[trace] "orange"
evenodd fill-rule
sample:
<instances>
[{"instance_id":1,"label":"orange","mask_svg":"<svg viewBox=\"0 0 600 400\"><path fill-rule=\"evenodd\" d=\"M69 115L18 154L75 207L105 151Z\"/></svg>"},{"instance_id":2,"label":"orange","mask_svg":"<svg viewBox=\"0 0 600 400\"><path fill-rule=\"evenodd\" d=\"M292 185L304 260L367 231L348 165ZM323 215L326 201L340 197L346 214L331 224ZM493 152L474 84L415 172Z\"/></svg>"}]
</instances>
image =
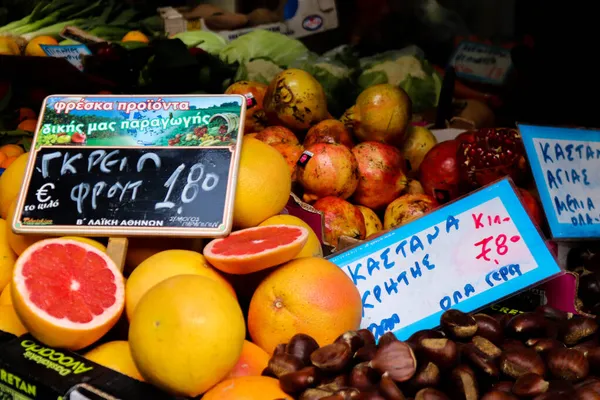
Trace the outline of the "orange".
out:
<instances>
[{"instance_id":1,"label":"orange","mask_svg":"<svg viewBox=\"0 0 600 400\"><path fill-rule=\"evenodd\" d=\"M31 108L23 107L18 109L18 115L17 119L19 123L27 119L37 120L37 115Z\"/></svg>"},{"instance_id":2,"label":"orange","mask_svg":"<svg viewBox=\"0 0 600 400\"><path fill-rule=\"evenodd\" d=\"M27 119L25 120L24 120L18 124L17 129L29 132L35 132L37 127L37 120L35 119Z\"/></svg>"},{"instance_id":3,"label":"orange","mask_svg":"<svg viewBox=\"0 0 600 400\"><path fill-rule=\"evenodd\" d=\"M348 276L336 265L324 259L311 257L293 260L271 273L259 286L252 297L248 314L248 327L253 342L271 354L278 344L288 342L297 332L311 335L321 346L331 343L346 331L359 329L362 315L362 301L358 290Z\"/></svg>"},{"instance_id":4,"label":"orange","mask_svg":"<svg viewBox=\"0 0 600 400\"><path fill-rule=\"evenodd\" d=\"M139 31L133 31L129 32L123 37L121 41L124 42L139 42L148 43L149 39L146 35Z\"/></svg>"},{"instance_id":5,"label":"orange","mask_svg":"<svg viewBox=\"0 0 600 400\"><path fill-rule=\"evenodd\" d=\"M12 304L12 300L10 287L10 283L8 283L0 295L0 306Z\"/></svg>"},{"instance_id":6,"label":"orange","mask_svg":"<svg viewBox=\"0 0 600 400\"><path fill-rule=\"evenodd\" d=\"M106 254L95 247L78 241L57 238L43 240L32 245L19 257L15 265L11 287L13 304L20 319L34 337L49 346L75 350L84 348L94 343L108 332L118 321L124 307L124 284L122 275L115 264Z\"/></svg>"},{"instance_id":7,"label":"orange","mask_svg":"<svg viewBox=\"0 0 600 400\"><path fill-rule=\"evenodd\" d=\"M1 147L0 148L0 152L4 154L9 157L17 157L24 153L24 149L20 146L15 144L7 144Z\"/></svg>"},{"instance_id":8,"label":"orange","mask_svg":"<svg viewBox=\"0 0 600 400\"><path fill-rule=\"evenodd\" d=\"M17 197L21 188L27 165L29 153L23 154L6 169L0 177L0 215L3 219L7 217L9 208L11 204Z\"/></svg>"},{"instance_id":9,"label":"orange","mask_svg":"<svg viewBox=\"0 0 600 400\"><path fill-rule=\"evenodd\" d=\"M292 182L287 163L282 155L270 146L256 139L244 137L241 154L233 213L233 225L237 228L247 228L256 226L268 218L281 212L287 204L290 195Z\"/></svg>"},{"instance_id":10,"label":"orange","mask_svg":"<svg viewBox=\"0 0 600 400\"><path fill-rule=\"evenodd\" d=\"M131 354L129 343L126 341L112 341L100 345L83 355L85 358L103 366L121 373L135 379L143 381L143 379L134 363Z\"/></svg>"},{"instance_id":11,"label":"orange","mask_svg":"<svg viewBox=\"0 0 600 400\"><path fill-rule=\"evenodd\" d=\"M40 46L41 45L58 45L57 40L50 36L38 36L29 41L25 49L24 55L29 56L40 56L44 57L47 56Z\"/></svg>"},{"instance_id":12,"label":"orange","mask_svg":"<svg viewBox=\"0 0 600 400\"><path fill-rule=\"evenodd\" d=\"M6 234L8 242L11 248L17 255L21 255L28 247L35 243L39 241L47 238L46 236L34 235L21 235L17 234L12 231L12 223L16 207L16 199L11 205L7 217L7 225L5 229Z\"/></svg>"},{"instance_id":13,"label":"orange","mask_svg":"<svg viewBox=\"0 0 600 400\"><path fill-rule=\"evenodd\" d=\"M206 260L204 256L196 252L187 250L167 250L158 253L150 257L141 263L131 274L127 280L126 287L126 310L128 318L132 318L134 311L142 297L153 287L157 284L171 277L181 275L200 275L206 277L215 281L222 285L235 299L236 296L235 291L231 286Z\"/></svg>"},{"instance_id":14,"label":"orange","mask_svg":"<svg viewBox=\"0 0 600 400\"><path fill-rule=\"evenodd\" d=\"M17 258L16 254L12 250L8 241L8 237L6 232L8 223L4 219L0 219L0 291L2 291L9 283L12 277L12 275L14 264Z\"/></svg>"},{"instance_id":15,"label":"orange","mask_svg":"<svg viewBox=\"0 0 600 400\"><path fill-rule=\"evenodd\" d=\"M9 167L18 157L16 156L9 156L11 157L6 157L6 159L4 159L0 165L0 168L4 168L5 169Z\"/></svg>"},{"instance_id":16,"label":"orange","mask_svg":"<svg viewBox=\"0 0 600 400\"><path fill-rule=\"evenodd\" d=\"M263 370L267 367L270 357L268 353L253 343L248 341L244 341L240 357L234 368L229 372L225 379L228 379L243 376L261 376Z\"/></svg>"},{"instance_id":17,"label":"orange","mask_svg":"<svg viewBox=\"0 0 600 400\"><path fill-rule=\"evenodd\" d=\"M146 381L166 391L179 396L195 397L205 392L223 379L236 364L241 354L246 332L243 314L239 305L228 289L221 283L209 278L197 275L179 275L160 282L146 293L139 302L131 320L129 332L129 343L135 364Z\"/></svg>"},{"instance_id":18,"label":"orange","mask_svg":"<svg viewBox=\"0 0 600 400\"><path fill-rule=\"evenodd\" d=\"M310 257L322 257L323 255L321 244L316 234L310 226L300 218L291 215L281 214L272 217L262 222L259 226L280 225L289 225L298 226L306 228L309 232L308 240L300 252L295 258Z\"/></svg>"},{"instance_id":19,"label":"orange","mask_svg":"<svg viewBox=\"0 0 600 400\"><path fill-rule=\"evenodd\" d=\"M204 249L204 255L215 268L231 274L246 274L255 272L279 265L292 259L298 255L308 240L309 231L305 227L286 225L271 225L269 226L261 226L237 231L225 238L215 239L207 244Z\"/></svg>"},{"instance_id":20,"label":"orange","mask_svg":"<svg viewBox=\"0 0 600 400\"><path fill-rule=\"evenodd\" d=\"M191 243L179 238L166 238L130 238L126 256L125 269L125 273L128 275L145 260L151 256L165 250L171 250L175 249L182 250L188 250L192 249ZM196 242L198 239L194 239Z\"/></svg>"},{"instance_id":21,"label":"orange","mask_svg":"<svg viewBox=\"0 0 600 400\"><path fill-rule=\"evenodd\" d=\"M7 36L0 36L0 55L20 55L20 48L16 41L11 37Z\"/></svg>"},{"instance_id":22,"label":"orange","mask_svg":"<svg viewBox=\"0 0 600 400\"><path fill-rule=\"evenodd\" d=\"M27 332L27 328L23 324L16 313L12 305L8 304L9 305L0 305L0 331L8 332L14 335L19 336L23 335Z\"/></svg>"},{"instance_id":23,"label":"orange","mask_svg":"<svg viewBox=\"0 0 600 400\"><path fill-rule=\"evenodd\" d=\"M0 153L0 168L1 166L4 162L5 162L8 157L7 155L1 152Z\"/></svg>"},{"instance_id":24,"label":"orange","mask_svg":"<svg viewBox=\"0 0 600 400\"><path fill-rule=\"evenodd\" d=\"M293 398L281 390L278 380L270 377L256 376L248 376L244 377L239 377L225 380L214 387L203 396L201 400L293 400Z\"/></svg>"},{"instance_id":25,"label":"orange","mask_svg":"<svg viewBox=\"0 0 600 400\"><path fill-rule=\"evenodd\" d=\"M383 225L380 219L375 212L371 209L364 206L359 205L355 206L359 209L364 218L366 229L366 233L365 238L380 231L383 229Z\"/></svg>"}]
</instances>

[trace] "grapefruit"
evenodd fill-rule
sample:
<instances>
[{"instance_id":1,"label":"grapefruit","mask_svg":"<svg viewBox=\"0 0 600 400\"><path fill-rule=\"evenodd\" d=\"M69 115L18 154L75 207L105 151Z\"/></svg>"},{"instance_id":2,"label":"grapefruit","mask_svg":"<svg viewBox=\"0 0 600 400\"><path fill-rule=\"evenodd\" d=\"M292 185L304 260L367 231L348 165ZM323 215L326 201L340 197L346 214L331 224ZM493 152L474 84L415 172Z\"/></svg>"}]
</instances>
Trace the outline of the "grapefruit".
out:
<instances>
[{"instance_id":1,"label":"grapefruit","mask_svg":"<svg viewBox=\"0 0 600 400\"><path fill-rule=\"evenodd\" d=\"M134 363L131 353L130 347L128 341L112 341L100 345L83 355L85 358L98 364L111 369L135 379L143 381L143 379Z\"/></svg>"},{"instance_id":2,"label":"grapefruit","mask_svg":"<svg viewBox=\"0 0 600 400\"><path fill-rule=\"evenodd\" d=\"M27 164L29 153L25 153L17 158L0 176L0 216L6 219L11 202L16 199L20 191Z\"/></svg>"},{"instance_id":3,"label":"grapefruit","mask_svg":"<svg viewBox=\"0 0 600 400\"><path fill-rule=\"evenodd\" d=\"M229 291L234 298L236 297L235 291L227 281L213 268L209 265L204 256L196 252L187 250L166 250L153 255L141 263L132 273L127 280L125 291L126 295L126 310L128 318L131 319L134 311L141 298L153 287L157 284L171 277L181 275L200 275L216 281Z\"/></svg>"},{"instance_id":4,"label":"grapefruit","mask_svg":"<svg viewBox=\"0 0 600 400\"><path fill-rule=\"evenodd\" d=\"M106 252L107 250L106 246L105 246L101 243L93 239L85 237L69 236L65 236L61 238L64 239L73 240L88 244L96 248L101 251Z\"/></svg>"},{"instance_id":5,"label":"grapefruit","mask_svg":"<svg viewBox=\"0 0 600 400\"><path fill-rule=\"evenodd\" d=\"M2 291L0 295L0 306L12 304L12 300L10 287L10 283L6 285L6 286Z\"/></svg>"},{"instance_id":6,"label":"grapefruit","mask_svg":"<svg viewBox=\"0 0 600 400\"><path fill-rule=\"evenodd\" d=\"M6 221L0 218L0 291L2 291L9 283L11 279L14 264L17 258L16 254L12 250L9 244L8 239L6 232L7 226L8 225Z\"/></svg>"},{"instance_id":7,"label":"grapefruit","mask_svg":"<svg viewBox=\"0 0 600 400\"><path fill-rule=\"evenodd\" d=\"M38 36L29 41L25 49L25 56L39 56L44 57L48 55L43 51L40 45L58 45L57 40L50 36Z\"/></svg>"},{"instance_id":8,"label":"grapefruit","mask_svg":"<svg viewBox=\"0 0 600 400\"><path fill-rule=\"evenodd\" d=\"M298 255L308 240L309 231L305 228L300 226L277 225L261 226L254 228L250 228L234 232L226 238L215 239L207 244L204 250L204 255L214 267L229 274L248 274L279 265L292 259Z\"/></svg>"},{"instance_id":9,"label":"grapefruit","mask_svg":"<svg viewBox=\"0 0 600 400\"><path fill-rule=\"evenodd\" d=\"M203 396L201 400L293 400L293 397L283 392L280 387L278 380L270 377L258 376L246 376L226 380L218 384Z\"/></svg>"},{"instance_id":10,"label":"grapefruit","mask_svg":"<svg viewBox=\"0 0 600 400\"><path fill-rule=\"evenodd\" d=\"M228 374L225 379L229 379L242 376L261 376L262 372L268 365L270 357L262 348L249 341L244 341L242 352L238 361L232 370Z\"/></svg>"},{"instance_id":11,"label":"grapefruit","mask_svg":"<svg viewBox=\"0 0 600 400\"><path fill-rule=\"evenodd\" d=\"M16 313L12 305L10 304L8 305L0 305L0 331L7 332L17 336L23 335L27 332L27 328L23 324Z\"/></svg>"},{"instance_id":12,"label":"grapefruit","mask_svg":"<svg viewBox=\"0 0 600 400\"><path fill-rule=\"evenodd\" d=\"M237 301L222 284L206 277L195 275L180 275L168 279L156 285L146 293L137 305L130 324L129 341L134 361L144 379L160 388L176 395L195 397L205 392L223 379L236 364L241 354L246 332L243 314Z\"/></svg>"},{"instance_id":13,"label":"grapefruit","mask_svg":"<svg viewBox=\"0 0 600 400\"><path fill-rule=\"evenodd\" d=\"M362 313L362 302L359 292L351 280L340 267L322 258L303 258L292 261L277 269L261 282L251 300L248 315L248 326L252 341L269 353L273 353L276 346L281 343L287 343L297 332L311 335L321 346L331 343L346 331L359 329Z\"/></svg>"},{"instance_id":14,"label":"grapefruit","mask_svg":"<svg viewBox=\"0 0 600 400\"><path fill-rule=\"evenodd\" d=\"M321 244L316 234L310 226L300 218L291 215L281 214L269 218L258 225L261 226L282 225L299 226L307 229L309 233L307 241L302 249L295 258L312 257L322 257L323 255Z\"/></svg>"},{"instance_id":15,"label":"grapefruit","mask_svg":"<svg viewBox=\"0 0 600 400\"><path fill-rule=\"evenodd\" d=\"M241 153L240 164L234 204L233 225L237 228L245 228L254 227L268 218L281 212L287 204L290 195L292 182L287 163L282 155L272 147L256 139L244 137Z\"/></svg>"},{"instance_id":16,"label":"grapefruit","mask_svg":"<svg viewBox=\"0 0 600 400\"><path fill-rule=\"evenodd\" d=\"M56 238L43 240L32 245L23 252L16 262L11 284L12 298L15 309L23 323L34 337L49 346L77 350L93 344L111 329L118 320L124 307L124 284L122 275L112 260L103 252L88 244L73 240Z\"/></svg>"},{"instance_id":17,"label":"grapefruit","mask_svg":"<svg viewBox=\"0 0 600 400\"><path fill-rule=\"evenodd\" d=\"M45 236L35 235L20 235L13 232L11 226L13 218L15 213L16 207L16 198L9 207L7 218L7 225L5 230L7 237L8 242L12 250L18 255L22 254L28 247L37 242L46 238Z\"/></svg>"}]
</instances>

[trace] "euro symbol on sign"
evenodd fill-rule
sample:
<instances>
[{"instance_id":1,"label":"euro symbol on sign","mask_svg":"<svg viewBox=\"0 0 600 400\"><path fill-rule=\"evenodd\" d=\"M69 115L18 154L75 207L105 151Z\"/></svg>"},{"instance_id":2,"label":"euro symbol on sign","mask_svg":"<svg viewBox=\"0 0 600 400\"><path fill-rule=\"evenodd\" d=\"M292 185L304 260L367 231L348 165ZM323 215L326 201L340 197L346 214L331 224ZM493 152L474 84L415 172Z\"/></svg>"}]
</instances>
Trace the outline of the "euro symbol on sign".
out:
<instances>
[{"instance_id":1,"label":"euro symbol on sign","mask_svg":"<svg viewBox=\"0 0 600 400\"><path fill-rule=\"evenodd\" d=\"M55 188L55 185L52 183L46 183L36 191L36 195L38 203L44 203L51 200L51 196L47 195L48 190L51 190Z\"/></svg>"}]
</instances>

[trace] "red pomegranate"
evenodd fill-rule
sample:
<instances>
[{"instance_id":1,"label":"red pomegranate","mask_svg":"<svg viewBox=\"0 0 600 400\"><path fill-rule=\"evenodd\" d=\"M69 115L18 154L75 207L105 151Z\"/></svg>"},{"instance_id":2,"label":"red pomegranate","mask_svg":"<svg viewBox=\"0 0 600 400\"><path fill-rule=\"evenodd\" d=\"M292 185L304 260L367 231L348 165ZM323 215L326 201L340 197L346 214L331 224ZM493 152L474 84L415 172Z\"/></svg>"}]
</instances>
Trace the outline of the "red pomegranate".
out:
<instances>
[{"instance_id":1,"label":"red pomegranate","mask_svg":"<svg viewBox=\"0 0 600 400\"><path fill-rule=\"evenodd\" d=\"M314 208L324 213L325 235L325 240L332 246L337 247L339 238L345 236L361 240L364 240L366 235L366 228L364 218L362 214L358 208L350 203L340 198L332 196L328 196L320 199L314 204Z\"/></svg>"},{"instance_id":2,"label":"red pomegranate","mask_svg":"<svg viewBox=\"0 0 600 400\"><path fill-rule=\"evenodd\" d=\"M307 148L298 161L298 168L297 172L298 180L304 189L304 201L309 202L328 196L334 196L346 199L350 197L354 192L358 184L358 164L353 154L346 146L339 144L318 143Z\"/></svg>"},{"instance_id":3,"label":"red pomegranate","mask_svg":"<svg viewBox=\"0 0 600 400\"><path fill-rule=\"evenodd\" d=\"M300 144L295 134L290 130L282 126L270 126L255 134L255 138L267 144L272 145L283 143Z\"/></svg>"},{"instance_id":4,"label":"red pomegranate","mask_svg":"<svg viewBox=\"0 0 600 400\"><path fill-rule=\"evenodd\" d=\"M384 230L392 229L413 221L417 219L436 208L438 204L434 198L430 196L421 194L405 194L390 203L386 209L384 217Z\"/></svg>"},{"instance_id":5,"label":"red pomegranate","mask_svg":"<svg viewBox=\"0 0 600 400\"><path fill-rule=\"evenodd\" d=\"M354 145L354 144L351 134L342 122L334 119L328 119L323 121L322 121L310 128L304 141L304 146L307 147L317 143L335 143L342 144L351 149Z\"/></svg>"},{"instance_id":6,"label":"red pomegranate","mask_svg":"<svg viewBox=\"0 0 600 400\"><path fill-rule=\"evenodd\" d=\"M457 163L457 156L458 142L455 140L449 140L437 144L427 153L420 167L420 182L423 187L425 194L433 196L441 205L456 198L460 195L459 185L460 183L460 176Z\"/></svg>"},{"instance_id":7,"label":"red pomegranate","mask_svg":"<svg viewBox=\"0 0 600 400\"><path fill-rule=\"evenodd\" d=\"M405 188L407 184L407 178L404 171L405 166L405 162L400 150L395 147L379 142L370 141L361 143L354 147L352 151L358 163L358 169L359 179L357 188L353 195L354 203L362 205L375 210L381 209L398 197Z\"/></svg>"},{"instance_id":8,"label":"red pomegranate","mask_svg":"<svg viewBox=\"0 0 600 400\"><path fill-rule=\"evenodd\" d=\"M524 183L529 176L523 143L520 134L516 129L506 128L486 128L473 131L466 132L456 137L459 144L457 156L461 181L470 188L477 188L488 184L496 180L508 175L517 183Z\"/></svg>"},{"instance_id":9,"label":"red pomegranate","mask_svg":"<svg viewBox=\"0 0 600 400\"><path fill-rule=\"evenodd\" d=\"M542 210L538 201L527 189L519 188L519 193L521 197L522 202L525 208L533 222L539 227L541 227L544 220L543 214Z\"/></svg>"}]
</instances>

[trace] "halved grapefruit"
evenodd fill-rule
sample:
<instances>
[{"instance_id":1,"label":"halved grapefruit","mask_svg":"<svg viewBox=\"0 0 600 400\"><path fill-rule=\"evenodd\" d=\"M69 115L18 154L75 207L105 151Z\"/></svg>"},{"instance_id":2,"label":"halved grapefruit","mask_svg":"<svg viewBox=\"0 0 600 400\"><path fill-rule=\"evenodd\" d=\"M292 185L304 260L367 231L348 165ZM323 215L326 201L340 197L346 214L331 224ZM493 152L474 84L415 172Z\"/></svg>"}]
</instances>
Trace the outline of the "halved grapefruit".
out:
<instances>
[{"instance_id":1,"label":"halved grapefruit","mask_svg":"<svg viewBox=\"0 0 600 400\"><path fill-rule=\"evenodd\" d=\"M229 274L247 274L266 269L287 262L299 254L308 239L309 232L305 227L284 225L271 225L245 229L234 232L226 238L216 239L207 244L204 249L204 257L216 268Z\"/></svg>"},{"instance_id":2,"label":"halved grapefruit","mask_svg":"<svg viewBox=\"0 0 600 400\"><path fill-rule=\"evenodd\" d=\"M124 307L124 283L122 274L112 260L103 252L91 245L76 240L57 238L39 241L25 250L17 260L15 265L11 287L13 304L18 315L31 334L46 345L73 350L77 350L93 344L111 329L120 317Z\"/></svg>"}]
</instances>

